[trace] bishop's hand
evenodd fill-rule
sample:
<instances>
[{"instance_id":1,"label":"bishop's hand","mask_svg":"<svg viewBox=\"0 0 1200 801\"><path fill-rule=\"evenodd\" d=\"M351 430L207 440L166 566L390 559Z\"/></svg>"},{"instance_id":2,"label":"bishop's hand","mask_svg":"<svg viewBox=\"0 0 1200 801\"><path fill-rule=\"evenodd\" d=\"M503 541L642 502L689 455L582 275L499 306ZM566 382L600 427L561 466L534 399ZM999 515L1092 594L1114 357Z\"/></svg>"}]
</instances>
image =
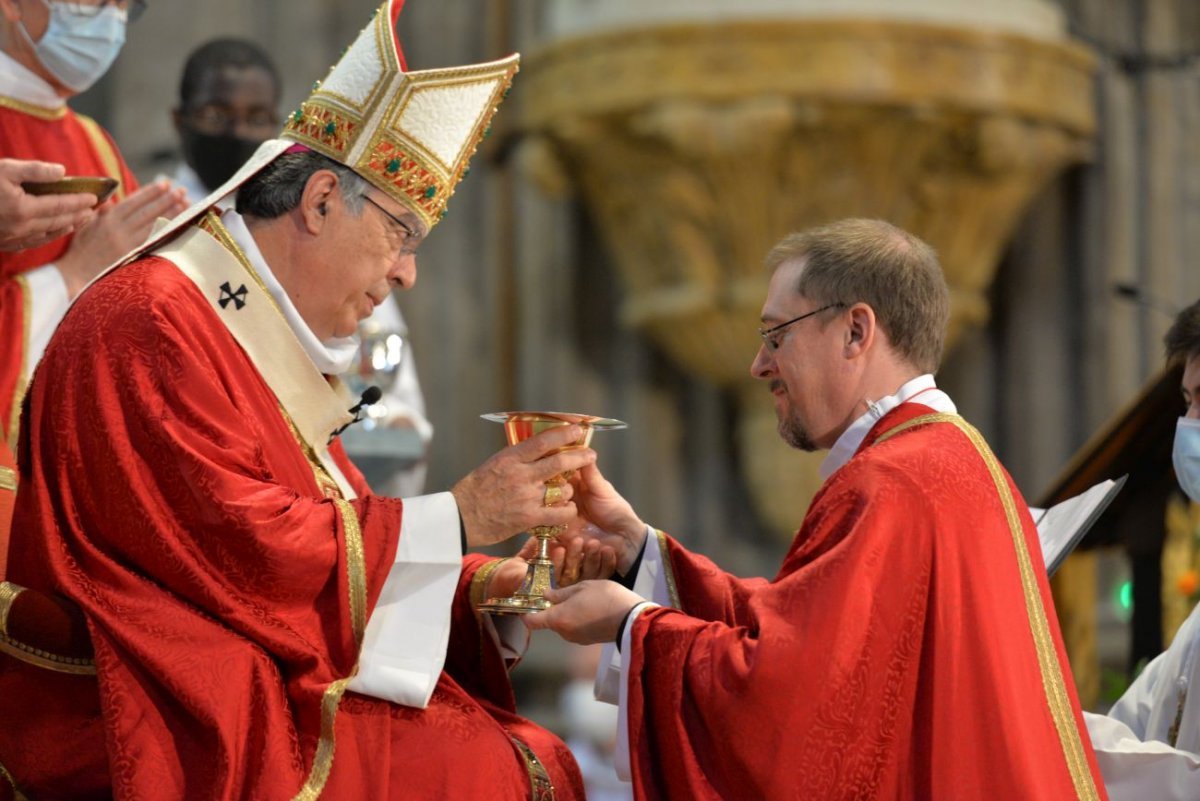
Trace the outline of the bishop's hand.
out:
<instances>
[{"instance_id":1,"label":"bishop's hand","mask_svg":"<svg viewBox=\"0 0 1200 801\"><path fill-rule=\"evenodd\" d=\"M548 430L498 452L460 481L451 490L459 507L469 547L477 547L502 541L535 526L564 526L576 517L576 506L571 500L574 490L570 482L558 485L558 492L551 495L545 483L564 473L586 467L594 462L596 455L592 449L570 447L582 434L578 426L560 426Z\"/></svg>"}]
</instances>

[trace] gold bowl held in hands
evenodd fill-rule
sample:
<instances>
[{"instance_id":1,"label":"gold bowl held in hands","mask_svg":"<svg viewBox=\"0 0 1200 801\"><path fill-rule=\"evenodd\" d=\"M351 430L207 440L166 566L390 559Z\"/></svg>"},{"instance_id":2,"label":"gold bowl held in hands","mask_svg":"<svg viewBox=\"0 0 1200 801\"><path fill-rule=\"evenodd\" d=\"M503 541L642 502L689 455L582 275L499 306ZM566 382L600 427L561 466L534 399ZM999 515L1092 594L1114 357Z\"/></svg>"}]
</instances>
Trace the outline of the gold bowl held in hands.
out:
<instances>
[{"instance_id":1,"label":"gold bowl held in hands","mask_svg":"<svg viewBox=\"0 0 1200 801\"><path fill-rule=\"evenodd\" d=\"M538 540L538 553L529 563L526 576L521 586L515 594L508 598L498 597L490 598L477 607L480 611L495 614L524 614L548 608L551 604L544 596L545 590L551 587L553 576L553 566L548 554L549 541L561 531L563 527L547 526L535 526L531 532ZM595 430L612 430L628 427L623 421L574 413L528 411L482 414L483 419L503 423L508 444L514 445L551 428L575 424L581 426L583 433L576 441L556 451L587 447ZM564 484L570 477L569 472L554 477L545 483L552 486Z\"/></svg>"}]
</instances>

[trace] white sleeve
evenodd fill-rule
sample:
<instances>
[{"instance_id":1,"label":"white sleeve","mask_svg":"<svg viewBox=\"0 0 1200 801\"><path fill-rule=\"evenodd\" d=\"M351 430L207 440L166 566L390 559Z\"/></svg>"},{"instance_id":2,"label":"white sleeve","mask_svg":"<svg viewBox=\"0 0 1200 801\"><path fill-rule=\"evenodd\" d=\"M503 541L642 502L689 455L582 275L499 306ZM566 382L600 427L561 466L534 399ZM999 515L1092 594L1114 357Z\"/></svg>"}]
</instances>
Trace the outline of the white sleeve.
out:
<instances>
[{"instance_id":1,"label":"white sleeve","mask_svg":"<svg viewBox=\"0 0 1200 801\"><path fill-rule=\"evenodd\" d=\"M1141 741L1127 725L1112 717L1084 712L1084 717L1110 801L1193 801L1200 798L1200 756L1173 748L1157 740Z\"/></svg>"},{"instance_id":2,"label":"white sleeve","mask_svg":"<svg viewBox=\"0 0 1200 801\"><path fill-rule=\"evenodd\" d=\"M29 336L24 345L24 363L26 367L26 376L32 376L34 369L44 353L53 333L70 305L70 300L64 279L55 265L48 264L23 274L29 297L30 318L27 323Z\"/></svg>"},{"instance_id":3,"label":"white sleeve","mask_svg":"<svg viewBox=\"0 0 1200 801\"><path fill-rule=\"evenodd\" d=\"M664 563L667 556L661 553L657 533L654 529L647 527L646 540L640 565L633 584L633 591L642 597L660 606L672 606ZM621 687L622 665L622 655L613 643L606 643L602 650L595 686L595 697L602 702L617 704ZM632 626L627 624L626 631Z\"/></svg>"},{"instance_id":4,"label":"white sleeve","mask_svg":"<svg viewBox=\"0 0 1200 801\"><path fill-rule=\"evenodd\" d=\"M405 499L398 548L377 603L368 620L360 654L357 674L347 686L350 690L406 706L425 708L443 669L450 632L452 607L462 566L459 511L451 492Z\"/></svg>"},{"instance_id":5,"label":"white sleeve","mask_svg":"<svg viewBox=\"0 0 1200 801\"><path fill-rule=\"evenodd\" d=\"M628 682L622 678L629 675L629 661L631 654L631 632L638 616L646 610L660 606L671 606L670 594L666 579L665 560L669 557L661 551L656 531L648 526L642 558L633 586L635 593L648 600L636 606L630 613L622 634L622 642L619 650L613 643L606 643L602 651L595 684L595 696L599 701L618 704L618 719L617 742L613 756L614 764L619 777L627 781L631 780L627 707Z\"/></svg>"}]
</instances>

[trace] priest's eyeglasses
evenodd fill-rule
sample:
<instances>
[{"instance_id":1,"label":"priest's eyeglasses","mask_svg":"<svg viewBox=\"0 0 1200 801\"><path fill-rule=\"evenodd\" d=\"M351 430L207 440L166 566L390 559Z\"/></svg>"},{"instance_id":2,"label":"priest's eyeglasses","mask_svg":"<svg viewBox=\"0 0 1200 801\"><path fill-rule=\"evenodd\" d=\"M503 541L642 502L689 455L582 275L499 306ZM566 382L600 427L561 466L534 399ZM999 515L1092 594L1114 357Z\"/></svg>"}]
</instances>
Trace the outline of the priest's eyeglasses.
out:
<instances>
[{"instance_id":1,"label":"priest's eyeglasses","mask_svg":"<svg viewBox=\"0 0 1200 801\"><path fill-rule=\"evenodd\" d=\"M401 229L403 236L403 247L401 252L407 255L412 255L414 244L418 237L417 232L402 220L387 210L380 204L368 195L363 195L363 198L396 224Z\"/></svg>"},{"instance_id":2,"label":"priest's eyeglasses","mask_svg":"<svg viewBox=\"0 0 1200 801\"><path fill-rule=\"evenodd\" d=\"M837 302L821 307L779 324L765 329L761 328L757 330L768 351L775 352L780 347L787 328L809 317L830 309L843 307L847 304Z\"/></svg>"},{"instance_id":3,"label":"priest's eyeglasses","mask_svg":"<svg viewBox=\"0 0 1200 801\"><path fill-rule=\"evenodd\" d=\"M63 5L67 6L72 12L82 16L95 16L106 6L112 5L127 12L127 22L134 22L144 13L147 7L147 0L103 0L94 4L78 2L64 2Z\"/></svg>"}]
</instances>

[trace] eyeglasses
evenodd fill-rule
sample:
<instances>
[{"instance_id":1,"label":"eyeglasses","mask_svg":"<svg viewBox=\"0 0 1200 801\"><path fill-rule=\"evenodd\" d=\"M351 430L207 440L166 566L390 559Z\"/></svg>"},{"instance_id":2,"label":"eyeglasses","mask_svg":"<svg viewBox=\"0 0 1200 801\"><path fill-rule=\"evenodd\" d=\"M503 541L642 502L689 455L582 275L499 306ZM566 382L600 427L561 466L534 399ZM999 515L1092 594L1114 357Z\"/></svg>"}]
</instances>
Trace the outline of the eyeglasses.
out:
<instances>
[{"instance_id":1,"label":"eyeglasses","mask_svg":"<svg viewBox=\"0 0 1200 801\"><path fill-rule=\"evenodd\" d=\"M72 2L63 3L74 13L85 16L96 16L105 6L114 5L118 8L127 11L127 22L134 22L141 17L147 7L147 0L103 0L95 4Z\"/></svg>"},{"instance_id":2,"label":"eyeglasses","mask_svg":"<svg viewBox=\"0 0 1200 801\"><path fill-rule=\"evenodd\" d=\"M782 338L785 329L796 323L816 314L830 309L844 307L845 303L837 302L822 307L806 313L787 321L766 329L758 329L758 333L768 350L772 352L777 351L782 343Z\"/></svg>"},{"instance_id":3,"label":"eyeglasses","mask_svg":"<svg viewBox=\"0 0 1200 801\"><path fill-rule=\"evenodd\" d=\"M191 122L194 129L202 133L216 135L234 132L240 126L245 130L264 134L268 137L275 132L279 124L278 116L270 109L255 108L241 114L222 106L210 104L183 110L184 117Z\"/></svg>"},{"instance_id":4,"label":"eyeglasses","mask_svg":"<svg viewBox=\"0 0 1200 801\"><path fill-rule=\"evenodd\" d=\"M388 211L376 201L372 199L369 195L363 195L363 198L396 224L402 230L404 237L404 243L407 247L418 238L418 234L411 227L398 217ZM407 255L411 255L412 250L401 250Z\"/></svg>"}]
</instances>

